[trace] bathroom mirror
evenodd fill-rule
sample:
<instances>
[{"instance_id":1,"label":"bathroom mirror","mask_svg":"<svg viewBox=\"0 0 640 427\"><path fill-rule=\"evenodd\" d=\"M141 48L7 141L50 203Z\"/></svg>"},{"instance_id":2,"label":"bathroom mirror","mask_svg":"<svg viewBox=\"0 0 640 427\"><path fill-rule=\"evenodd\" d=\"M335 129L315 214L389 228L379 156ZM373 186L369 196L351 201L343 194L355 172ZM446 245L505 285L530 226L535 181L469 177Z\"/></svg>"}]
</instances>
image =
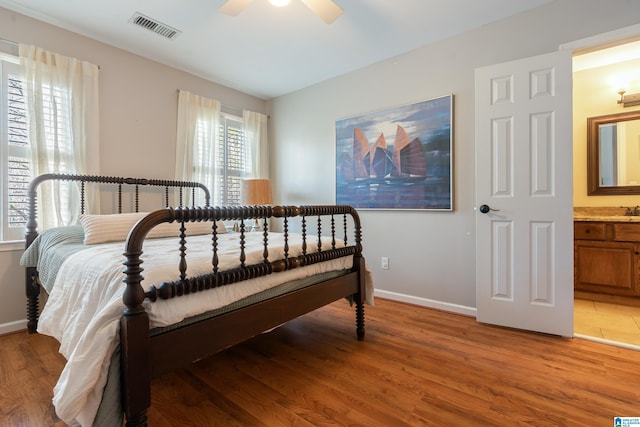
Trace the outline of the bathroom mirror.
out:
<instances>
[{"instance_id":1,"label":"bathroom mirror","mask_svg":"<svg viewBox=\"0 0 640 427\"><path fill-rule=\"evenodd\" d=\"M634 111L603 116L591 117L587 119L587 182L589 195L625 195L640 194L640 111Z\"/></svg>"}]
</instances>

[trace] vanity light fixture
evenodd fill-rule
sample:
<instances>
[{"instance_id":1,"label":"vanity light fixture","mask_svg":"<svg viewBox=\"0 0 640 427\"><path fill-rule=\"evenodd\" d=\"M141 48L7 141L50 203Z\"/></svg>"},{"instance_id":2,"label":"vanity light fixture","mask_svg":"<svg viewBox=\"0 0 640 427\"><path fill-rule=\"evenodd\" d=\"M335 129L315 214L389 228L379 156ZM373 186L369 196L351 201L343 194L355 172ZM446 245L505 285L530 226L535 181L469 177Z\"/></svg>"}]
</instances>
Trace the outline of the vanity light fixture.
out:
<instances>
[{"instance_id":1,"label":"vanity light fixture","mask_svg":"<svg viewBox=\"0 0 640 427\"><path fill-rule=\"evenodd\" d=\"M620 98L617 102L618 104L622 104L623 107L628 107L640 105L640 93L632 94L625 95L626 91L625 90L621 90L617 92L620 96Z\"/></svg>"}]
</instances>

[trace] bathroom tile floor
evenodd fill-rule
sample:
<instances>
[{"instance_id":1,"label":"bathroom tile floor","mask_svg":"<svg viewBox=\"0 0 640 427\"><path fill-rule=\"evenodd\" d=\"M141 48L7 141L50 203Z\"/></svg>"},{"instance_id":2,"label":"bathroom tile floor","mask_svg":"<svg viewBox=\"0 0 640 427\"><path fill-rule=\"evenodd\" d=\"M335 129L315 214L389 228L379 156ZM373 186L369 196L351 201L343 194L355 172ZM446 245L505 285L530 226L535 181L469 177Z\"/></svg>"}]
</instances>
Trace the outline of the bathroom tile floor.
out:
<instances>
[{"instance_id":1,"label":"bathroom tile floor","mask_svg":"<svg viewBox=\"0 0 640 427\"><path fill-rule=\"evenodd\" d=\"M628 344L635 346L640 346L640 307L627 306L582 299L575 299L574 304L574 333L590 337Z\"/></svg>"}]
</instances>

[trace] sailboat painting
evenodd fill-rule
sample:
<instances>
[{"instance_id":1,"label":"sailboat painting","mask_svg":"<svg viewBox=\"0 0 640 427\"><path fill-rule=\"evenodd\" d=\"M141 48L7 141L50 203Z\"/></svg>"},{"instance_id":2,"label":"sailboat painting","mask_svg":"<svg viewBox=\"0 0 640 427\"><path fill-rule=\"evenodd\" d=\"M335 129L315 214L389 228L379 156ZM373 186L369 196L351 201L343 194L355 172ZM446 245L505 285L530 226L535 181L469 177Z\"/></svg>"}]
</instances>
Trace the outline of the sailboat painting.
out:
<instances>
[{"instance_id":1,"label":"sailboat painting","mask_svg":"<svg viewBox=\"0 0 640 427\"><path fill-rule=\"evenodd\" d=\"M441 97L336 121L336 203L350 205L359 209L453 210L452 202L453 94Z\"/></svg>"}]
</instances>

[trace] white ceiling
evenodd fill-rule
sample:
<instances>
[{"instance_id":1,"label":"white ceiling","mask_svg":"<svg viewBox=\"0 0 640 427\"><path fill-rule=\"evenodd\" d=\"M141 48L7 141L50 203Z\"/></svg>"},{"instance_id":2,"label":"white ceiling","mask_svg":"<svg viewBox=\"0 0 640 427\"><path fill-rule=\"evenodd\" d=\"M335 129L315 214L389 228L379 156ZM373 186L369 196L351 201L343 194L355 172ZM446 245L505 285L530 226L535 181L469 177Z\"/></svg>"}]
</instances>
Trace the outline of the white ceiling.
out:
<instances>
[{"instance_id":1,"label":"white ceiling","mask_svg":"<svg viewBox=\"0 0 640 427\"><path fill-rule=\"evenodd\" d=\"M422 46L550 2L552 0L334 0L345 12L334 23L327 25L298 0L294 0L285 8L272 7L267 0L255 0L237 17L226 16L217 10L225 0L0 0L1 7L38 19L224 85L267 100L398 55ZM135 11L182 31L180 35L171 40L128 22Z\"/></svg>"},{"instance_id":2,"label":"white ceiling","mask_svg":"<svg viewBox=\"0 0 640 427\"><path fill-rule=\"evenodd\" d=\"M640 40L615 46L605 49L574 56L573 61L573 72L609 65L615 64L640 58Z\"/></svg>"}]
</instances>

